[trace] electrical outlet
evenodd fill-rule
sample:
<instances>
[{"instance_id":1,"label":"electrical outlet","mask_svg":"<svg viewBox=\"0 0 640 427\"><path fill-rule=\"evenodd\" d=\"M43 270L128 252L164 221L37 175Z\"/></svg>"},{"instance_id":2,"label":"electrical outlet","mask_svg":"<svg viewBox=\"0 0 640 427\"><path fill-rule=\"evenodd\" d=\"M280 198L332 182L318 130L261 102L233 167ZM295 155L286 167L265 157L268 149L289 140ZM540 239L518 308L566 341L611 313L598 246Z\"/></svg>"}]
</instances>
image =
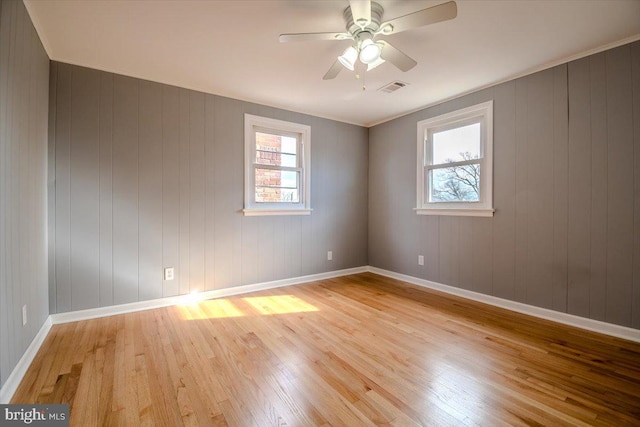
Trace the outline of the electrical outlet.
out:
<instances>
[{"instance_id":1,"label":"electrical outlet","mask_svg":"<svg viewBox=\"0 0 640 427\"><path fill-rule=\"evenodd\" d=\"M164 269L164 279L165 281L169 281L174 280L175 274L174 269L173 267L169 267Z\"/></svg>"},{"instance_id":2,"label":"electrical outlet","mask_svg":"<svg viewBox=\"0 0 640 427\"><path fill-rule=\"evenodd\" d=\"M327 254L327 260L331 261L333 258L333 256L332 251L328 251Z\"/></svg>"},{"instance_id":3,"label":"electrical outlet","mask_svg":"<svg viewBox=\"0 0 640 427\"><path fill-rule=\"evenodd\" d=\"M24 327L27 323L27 305L23 305L22 310L22 324Z\"/></svg>"},{"instance_id":4,"label":"electrical outlet","mask_svg":"<svg viewBox=\"0 0 640 427\"><path fill-rule=\"evenodd\" d=\"M424 264L424 257L423 255L419 255L418 258L418 265L423 266Z\"/></svg>"}]
</instances>

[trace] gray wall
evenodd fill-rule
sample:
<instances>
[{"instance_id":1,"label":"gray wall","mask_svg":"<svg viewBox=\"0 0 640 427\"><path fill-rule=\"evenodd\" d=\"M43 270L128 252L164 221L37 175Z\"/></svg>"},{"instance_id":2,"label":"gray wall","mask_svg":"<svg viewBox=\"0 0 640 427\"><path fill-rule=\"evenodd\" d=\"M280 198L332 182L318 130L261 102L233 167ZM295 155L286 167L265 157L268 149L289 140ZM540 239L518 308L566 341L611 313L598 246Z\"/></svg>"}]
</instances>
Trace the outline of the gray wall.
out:
<instances>
[{"instance_id":1,"label":"gray wall","mask_svg":"<svg viewBox=\"0 0 640 427\"><path fill-rule=\"evenodd\" d=\"M46 237L47 230L47 125L49 60L27 13L22 1L0 0L0 384L3 385L48 316L47 257ZM22 325L22 305L27 305L29 323Z\"/></svg>"},{"instance_id":2,"label":"gray wall","mask_svg":"<svg viewBox=\"0 0 640 427\"><path fill-rule=\"evenodd\" d=\"M640 41L483 90L370 128L369 264L373 266L485 294L621 325L640 328ZM494 218L474 218L439 216L419 216L414 213L416 184L416 124L419 120L494 99L494 205L496 212ZM416 265L419 254L425 255L425 266Z\"/></svg>"},{"instance_id":3,"label":"gray wall","mask_svg":"<svg viewBox=\"0 0 640 427\"><path fill-rule=\"evenodd\" d=\"M368 132L365 128L52 61L50 109L50 166L55 172L55 188L51 189L50 230L50 252L56 255L50 266L50 309L52 313L106 306L188 293L194 290L211 290L367 265ZM243 114L248 113L310 125L312 129L311 205L314 210L311 216L244 217L241 212L243 205ZM163 281L163 267L176 267L175 281ZM327 261L327 250L333 250L333 261Z\"/></svg>"}]
</instances>

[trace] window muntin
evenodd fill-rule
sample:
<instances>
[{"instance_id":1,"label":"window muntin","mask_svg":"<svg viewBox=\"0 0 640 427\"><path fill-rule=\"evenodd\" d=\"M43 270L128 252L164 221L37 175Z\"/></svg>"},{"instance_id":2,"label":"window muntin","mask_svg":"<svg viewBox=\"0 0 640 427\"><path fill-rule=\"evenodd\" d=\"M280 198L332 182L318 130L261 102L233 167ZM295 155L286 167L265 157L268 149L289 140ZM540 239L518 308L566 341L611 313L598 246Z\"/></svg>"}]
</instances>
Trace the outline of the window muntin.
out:
<instances>
[{"instance_id":1,"label":"window muntin","mask_svg":"<svg viewBox=\"0 0 640 427\"><path fill-rule=\"evenodd\" d=\"M309 167L310 127L303 125L245 114L245 215L310 214L309 203Z\"/></svg>"},{"instance_id":2,"label":"window muntin","mask_svg":"<svg viewBox=\"0 0 640 427\"><path fill-rule=\"evenodd\" d=\"M492 199L492 100L485 103L422 121L418 123L418 189L416 210L418 214L491 216L493 212Z\"/></svg>"}]
</instances>

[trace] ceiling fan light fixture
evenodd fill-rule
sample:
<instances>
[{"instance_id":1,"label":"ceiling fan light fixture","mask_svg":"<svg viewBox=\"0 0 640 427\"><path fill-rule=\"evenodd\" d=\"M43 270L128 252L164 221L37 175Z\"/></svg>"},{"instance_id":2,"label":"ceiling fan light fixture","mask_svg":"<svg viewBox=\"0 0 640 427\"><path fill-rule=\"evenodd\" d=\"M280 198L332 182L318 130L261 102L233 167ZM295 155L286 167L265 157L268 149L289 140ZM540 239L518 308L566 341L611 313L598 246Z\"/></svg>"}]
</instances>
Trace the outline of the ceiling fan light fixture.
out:
<instances>
[{"instance_id":1,"label":"ceiling fan light fixture","mask_svg":"<svg viewBox=\"0 0 640 427\"><path fill-rule=\"evenodd\" d=\"M361 62L368 65L375 62L380 58L381 52L381 46L374 42L370 39L365 39L362 43L359 57Z\"/></svg>"},{"instance_id":2,"label":"ceiling fan light fixture","mask_svg":"<svg viewBox=\"0 0 640 427\"><path fill-rule=\"evenodd\" d=\"M373 62L369 63L367 66L367 71L370 71L382 64L385 63L385 60L380 57L378 57L378 59Z\"/></svg>"},{"instance_id":3,"label":"ceiling fan light fixture","mask_svg":"<svg viewBox=\"0 0 640 427\"><path fill-rule=\"evenodd\" d=\"M355 64L358 57L358 53L355 47L351 46L345 50L343 54L338 58L339 62L346 68L353 72Z\"/></svg>"}]
</instances>

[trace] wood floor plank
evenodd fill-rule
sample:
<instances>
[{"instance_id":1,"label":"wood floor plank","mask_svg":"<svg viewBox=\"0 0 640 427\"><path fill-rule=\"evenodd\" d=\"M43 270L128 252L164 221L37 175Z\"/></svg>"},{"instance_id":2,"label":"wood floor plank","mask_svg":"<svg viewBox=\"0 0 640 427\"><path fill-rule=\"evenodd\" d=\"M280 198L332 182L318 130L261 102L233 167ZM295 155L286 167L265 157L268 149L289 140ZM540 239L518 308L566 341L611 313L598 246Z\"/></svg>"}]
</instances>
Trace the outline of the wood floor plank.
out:
<instances>
[{"instance_id":1,"label":"wood floor plank","mask_svg":"<svg viewBox=\"0 0 640 427\"><path fill-rule=\"evenodd\" d=\"M13 398L12 403L70 403L72 425L245 426L290 425L336 426L341 425L439 426L460 425L538 425L597 426L640 425L640 344L562 325L432 291L370 273L365 273L237 296L53 326Z\"/></svg>"}]
</instances>

